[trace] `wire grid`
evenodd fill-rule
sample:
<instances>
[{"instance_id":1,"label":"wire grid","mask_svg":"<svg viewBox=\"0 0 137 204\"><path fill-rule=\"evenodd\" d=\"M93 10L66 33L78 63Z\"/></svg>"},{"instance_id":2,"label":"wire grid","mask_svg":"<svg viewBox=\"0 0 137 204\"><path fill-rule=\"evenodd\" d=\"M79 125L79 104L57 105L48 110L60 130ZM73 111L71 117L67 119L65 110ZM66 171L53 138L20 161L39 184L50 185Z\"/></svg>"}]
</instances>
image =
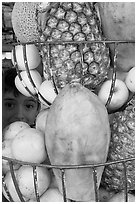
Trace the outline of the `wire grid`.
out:
<instances>
[{"instance_id":1,"label":"wire grid","mask_svg":"<svg viewBox=\"0 0 137 204\"><path fill-rule=\"evenodd\" d=\"M134 161L135 159L136 158L131 158L123 159L116 161L109 162L96 164L92 164L76 165L59 165L41 164L33 163L20 161L15 159L7 158L9 157L2 156L2 159L7 160L9 164L10 168L10 170L14 185L18 195L21 202L25 202L25 200L23 198L18 185L17 182L13 167L13 165L17 163L21 165L28 165L33 167L33 172L34 184L36 200L38 203L40 200L40 198L38 189L37 174L36 167L44 167L50 169L58 169L61 171L62 185L62 191L64 202L67 202L67 196L65 180L65 170L70 169L77 169L92 168L93 172L93 177L95 197L95 201L98 202L99 202L99 193L97 177L97 168L103 166L105 167L106 166L114 164L120 163L123 165L124 169L123 168L124 182L124 198L127 203L128 199L128 195L127 182L126 163L130 161ZM4 175L2 180L3 184L3 187L5 191L10 202L13 202L13 200L10 194L4 181Z\"/></svg>"},{"instance_id":2,"label":"wire grid","mask_svg":"<svg viewBox=\"0 0 137 204\"><path fill-rule=\"evenodd\" d=\"M45 167L51 169L60 169L61 173L62 183L62 191L64 202L67 202L67 197L65 181L65 170L70 169L91 168L92 168L93 174L94 187L95 197L95 201L99 203L99 193L97 177L97 168L103 166L107 166L113 164L122 163L123 167L124 183L124 196L125 202L128 202L128 198L127 179L127 170L126 163L130 161L135 161L135 158L128 158L115 161L97 164L71 165L55 165L41 164L25 162L20 161L6 157L2 156L2 159L7 160L9 164L12 178L13 180L14 185L18 195L21 202L25 202L25 201L20 191L16 178L13 167L13 164L18 163L22 165L29 165L33 167L33 172L34 184L36 199L37 202L40 202L40 198L38 190L37 174L36 167L38 166ZM93 43L97 43L114 44L114 48L113 67L112 82L110 92L108 99L106 103L106 108L108 108L112 98L114 92L116 77L116 64L118 51L117 50L118 45L122 43L122 44L127 43L135 43L135 41L131 40L118 40L116 41L101 40L97 41L88 41L76 42L68 41L62 42L58 41L48 42L38 42L22 43L23 47L24 62L28 77L37 94L38 95L40 95L43 100L50 106L52 104L44 98L36 87L30 74L26 53L26 45L29 44L34 44L37 46L56 44L62 44L71 43L71 44L75 43L79 44L88 43L88 44ZM23 80L21 76L20 71L18 68L16 57L15 46L13 50L14 66L16 69L18 76L26 90L30 93L32 97L39 101L38 96L31 93L31 92L23 81ZM3 187L6 193L9 200L9 201L13 202L13 200L9 192L5 183L4 182L4 177L3 175L2 184L3 182ZM51 74L51 78L53 83L55 92L58 94L57 88L54 80L54 76L52 75L52 71L49 63L49 69ZM21 43L19 43L14 44L17 45ZM49 48L50 49L50 45Z\"/></svg>"},{"instance_id":3,"label":"wire grid","mask_svg":"<svg viewBox=\"0 0 137 204\"><path fill-rule=\"evenodd\" d=\"M38 96L39 95L45 103L46 102L50 107L51 103L49 101L48 102L39 91L32 79L29 68L27 58L26 49L26 45L33 44L34 44L37 46L48 45L48 61L49 61L48 65L48 69L50 72L50 77L53 84L54 90L56 94L58 94L58 90L56 85L55 83L54 76L52 72L50 54L51 49L50 45L57 44L63 44L61 45L68 44L75 44L79 45L86 44L98 43L109 44L114 44L114 48L113 67L112 82L110 92L108 99L108 100L106 103L106 108L108 108L110 102L114 91L115 86L116 74L116 67L117 55L118 53L117 48L119 44L131 43L135 43L135 41L131 40L109 40L93 40L91 41L84 41L80 42L70 41L63 41L65 42L60 41L42 42L38 42L22 43L23 48L24 62L27 74L30 82L34 89L37 94L38 95L35 95L32 93L24 82L20 74L21 70L18 69L18 66L16 56L15 46L13 47L13 51L14 67L15 67L20 80L22 84L26 90L30 95L38 101L40 102ZM81 53L81 64L83 64L82 50ZM21 43L19 43L14 43L14 45L17 45ZM44 69L46 68L43 68L43 74L45 70Z\"/></svg>"}]
</instances>

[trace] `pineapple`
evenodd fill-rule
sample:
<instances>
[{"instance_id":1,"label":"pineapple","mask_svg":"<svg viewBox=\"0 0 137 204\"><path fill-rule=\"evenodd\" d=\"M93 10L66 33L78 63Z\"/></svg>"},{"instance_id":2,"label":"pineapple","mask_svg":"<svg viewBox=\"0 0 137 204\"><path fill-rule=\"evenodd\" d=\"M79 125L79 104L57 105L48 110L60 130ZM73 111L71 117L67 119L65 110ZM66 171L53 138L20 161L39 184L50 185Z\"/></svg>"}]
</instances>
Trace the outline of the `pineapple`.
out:
<instances>
[{"instance_id":1,"label":"pineapple","mask_svg":"<svg viewBox=\"0 0 137 204\"><path fill-rule=\"evenodd\" d=\"M41 49L42 56L45 73L44 77L48 79L52 76L54 77L54 81L58 89L62 89L66 84L71 82L76 81L80 83L91 90L95 90L107 77L108 72L110 64L109 51L105 44L97 42L92 43L88 42L94 40L98 41L103 40L100 23L93 3L75 2L62 2L58 3L48 3L47 8L40 6L41 18L39 17L38 25L38 29L40 34L40 42L49 42L49 44L42 44Z\"/></svg>"},{"instance_id":2,"label":"pineapple","mask_svg":"<svg viewBox=\"0 0 137 204\"><path fill-rule=\"evenodd\" d=\"M114 113L112 121L110 125L111 129L111 138L109 150L108 157L107 161L109 162L118 160L123 159L127 159L133 157L134 159L135 155L135 96L134 96L123 111ZM117 190L115 191L123 190L125 187L124 180L125 180L123 171L124 167L122 163L118 163L116 164L110 165L105 167L101 182L103 186L109 190ZM134 160L126 162L127 174L127 186L128 190L134 190L135 188L135 164Z\"/></svg>"}]
</instances>

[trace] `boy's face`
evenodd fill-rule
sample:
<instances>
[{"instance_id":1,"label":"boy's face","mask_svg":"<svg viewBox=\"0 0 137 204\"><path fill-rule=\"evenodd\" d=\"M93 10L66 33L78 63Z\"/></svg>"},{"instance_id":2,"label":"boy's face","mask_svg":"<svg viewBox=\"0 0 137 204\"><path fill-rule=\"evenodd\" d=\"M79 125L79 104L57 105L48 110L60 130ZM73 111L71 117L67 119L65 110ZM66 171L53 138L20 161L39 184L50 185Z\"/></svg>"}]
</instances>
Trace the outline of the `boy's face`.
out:
<instances>
[{"instance_id":1,"label":"boy's face","mask_svg":"<svg viewBox=\"0 0 137 204\"><path fill-rule=\"evenodd\" d=\"M35 121L35 119L39 111L38 108L38 102L36 101L31 97L27 97L21 94L17 95L19 96L13 96L15 95L11 92L6 92L3 97L2 111L2 124L3 128L5 128L5 127L13 122L18 121L22 121L28 123L29 125L33 125Z\"/></svg>"}]
</instances>

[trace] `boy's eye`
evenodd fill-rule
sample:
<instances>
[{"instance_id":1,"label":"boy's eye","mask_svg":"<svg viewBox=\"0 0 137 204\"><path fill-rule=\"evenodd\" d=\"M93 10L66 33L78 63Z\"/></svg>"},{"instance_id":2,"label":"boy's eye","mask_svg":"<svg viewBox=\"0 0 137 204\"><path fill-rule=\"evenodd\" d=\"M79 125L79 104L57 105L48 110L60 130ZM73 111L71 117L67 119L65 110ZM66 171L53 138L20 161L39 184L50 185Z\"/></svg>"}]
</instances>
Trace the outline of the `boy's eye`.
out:
<instances>
[{"instance_id":1,"label":"boy's eye","mask_svg":"<svg viewBox=\"0 0 137 204\"><path fill-rule=\"evenodd\" d=\"M28 109L33 109L34 105L30 104L27 104L26 107Z\"/></svg>"},{"instance_id":2,"label":"boy's eye","mask_svg":"<svg viewBox=\"0 0 137 204\"><path fill-rule=\"evenodd\" d=\"M6 108L9 109L13 109L15 106L15 104L10 102L6 102L5 105Z\"/></svg>"},{"instance_id":3,"label":"boy's eye","mask_svg":"<svg viewBox=\"0 0 137 204\"><path fill-rule=\"evenodd\" d=\"M35 108L36 107L36 103L34 102L27 102L24 104L27 110L30 110Z\"/></svg>"}]
</instances>

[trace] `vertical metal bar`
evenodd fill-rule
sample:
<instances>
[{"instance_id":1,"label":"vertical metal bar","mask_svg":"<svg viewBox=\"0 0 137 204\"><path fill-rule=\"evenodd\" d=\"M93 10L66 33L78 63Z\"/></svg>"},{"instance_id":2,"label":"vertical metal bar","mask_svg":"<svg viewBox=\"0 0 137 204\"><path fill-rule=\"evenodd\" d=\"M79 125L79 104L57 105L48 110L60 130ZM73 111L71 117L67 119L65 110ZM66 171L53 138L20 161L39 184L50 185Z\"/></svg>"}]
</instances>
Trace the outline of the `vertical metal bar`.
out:
<instances>
[{"instance_id":1,"label":"vertical metal bar","mask_svg":"<svg viewBox=\"0 0 137 204\"><path fill-rule=\"evenodd\" d=\"M12 202L14 202L14 199L13 201L11 194L10 196L10 192L9 192L7 187L4 181L4 177L2 177L2 181L3 187L7 196L9 201Z\"/></svg>"},{"instance_id":2,"label":"vertical metal bar","mask_svg":"<svg viewBox=\"0 0 137 204\"><path fill-rule=\"evenodd\" d=\"M26 52L26 45L27 44L23 45L23 57L24 61L27 74L30 81L36 92L38 92L37 89L37 88L31 76L28 64Z\"/></svg>"},{"instance_id":3,"label":"vertical metal bar","mask_svg":"<svg viewBox=\"0 0 137 204\"><path fill-rule=\"evenodd\" d=\"M26 70L29 80L31 83L31 84L35 90L37 94L39 94L43 101L44 100L50 107L51 103L46 100L38 90L31 76L29 67L28 66L27 58L26 53L26 45L23 45L23 53L25 66ZM29 93L31 93L32 96L37 100L39 101L38 96L37 98L34 94L33 95L29 89L28 88L28 87L26 87L27 89L28 90L29 90Z\"/></svg>"},{"instance_id":4,"label":"vertical metal bar","mask_svg":"<svg viewBox=\"0 0 137 204\"><path fill-rule=\"evenodd\" d=\"M66 192L65 181L65 170L63 169L61 169L61 174L62 180L62 184L63 196L64 202L67 202L66 196Z\"/></svg>"},{"instance_id":5,"label":"vertical metal bar","mask_svg":"<svg viewBox=\"0 0 137 204\"><path fill-rule=\"evenodd\" d=\"M40 202L40 198L38 190L38 184L37 177L37 173L36 166L33 166L33 171L34 185L35 193L37 202Z\"/></svg>"},{"instance_id":6,"label":"vertical metal bar","mask_svg":"<svg viewBox=\"0 0 137 204\"><path fill-rule=\"evenodd\" d=\"M94 185L95 197L95 201L98 202L99 202L99 195L98 188L97 175L97 171L95 167L91 167L93 168L93 177Z\"/></svg>"},{"instance_id":7,"label":"vertical metal bar","mask_svg":"<svg viewBox=\"0 0 137 204\"><path fill-rule=\"evenodd\" d=\"M17 59L16 58L16 54L15 47L13 47L13 55L14 63L14 67L15 67L19 78L21 82L24 87L32 97L37 98L37 97L32 94L32 93L28 88L22 79L20 72L18 68Z\"/></svg>"},{"instance_id":8,"label":"vertical metal bar","mask_svg":"<svg viewBox=\"0 0 137 204\"><path fill-rule=\"evenodd\" d=\"M110 92L108 99L105 106L107 107L105 108L108 108L112 98L114 92L116 77L116 65L117 53L117 49L118 43L115 42L114 45L114 54L115 52L114 57L114 64L113 68L112 81Z\"/></svg>"},{"instance_id":9,"label":"vertical metal bar","mask_svg":"<svg viewBox=\"0 0 137 204\"><path fill-rule=\"evenodd\" d=\"M42 48L41 51L42 51L42 62L43 62L43 76L44 76L44 73L47 75L46 72L47 71L46 66L45 64L47 63L48 69L50 68L50 61L49 61L49 57L51 57L49 56L49 50L50 48L49 48L49 44L46 44L47 43L43 44L43 48L42 45L41 46ZM46 53L47 53L47 59L45 60L45 49L46 49ZM46 78L44 77L45 79L47 79L47 77ZM46 48L45 47L46 47ZM46 62L45 61L46 61Z\"/></svg>"},{"instance_id":10,"label":"vertical metal bar","mask_svg":"<svg viewBox=\"0 0 137 204\"><path fill-rule=\"evenodd\" d=\"M25 202L25 200L24 200L18 185L15 175L13 167L13 165L12 161L7 161L9 162L10 170L13 182L18 195L21 201L21 202Z\"/></svg>"},{"instance_id":11,"label":"vertical metal bar","mask_svg":"<svg viewBox=\"0 0 137 204\"><path fill-rule=\"evenodd\" d=\"M83 52L83 44L82 42L79 46L78 44L79 50L80 48L81 61L80 61L82 66L81 71L81 77L80 81L82 85L84 84L83 79L83 70L84 66L83 63L84 65Z\"/></svg>"},{"instance_id":12,"label":"vertical metal bar","mask_svg":"<svg viewBox=\"0 0 137 204\"><path fill-rule=\"evenodd\" d=\"M124 175L124 196L125 202L128 202L128 195L127 182L127 176L126 171L127 173L127 168L125 162L122 162L122 163L124 167L123 171Z\"/></svg>"},{"instance_id":13,"label":"vertical metal bar","mask_svg":"<svg viewBox=\"0 0 137 204\"><path fill-rule=\"evenodd\" d=\"M49 69L51 77L53 84L55 93L58 94L58 90L55 82L52 70L51 66L52 68L51 63L51 47L49 43L48 51L48 55L49 65Z\"/></svg>"}]
</instances>

